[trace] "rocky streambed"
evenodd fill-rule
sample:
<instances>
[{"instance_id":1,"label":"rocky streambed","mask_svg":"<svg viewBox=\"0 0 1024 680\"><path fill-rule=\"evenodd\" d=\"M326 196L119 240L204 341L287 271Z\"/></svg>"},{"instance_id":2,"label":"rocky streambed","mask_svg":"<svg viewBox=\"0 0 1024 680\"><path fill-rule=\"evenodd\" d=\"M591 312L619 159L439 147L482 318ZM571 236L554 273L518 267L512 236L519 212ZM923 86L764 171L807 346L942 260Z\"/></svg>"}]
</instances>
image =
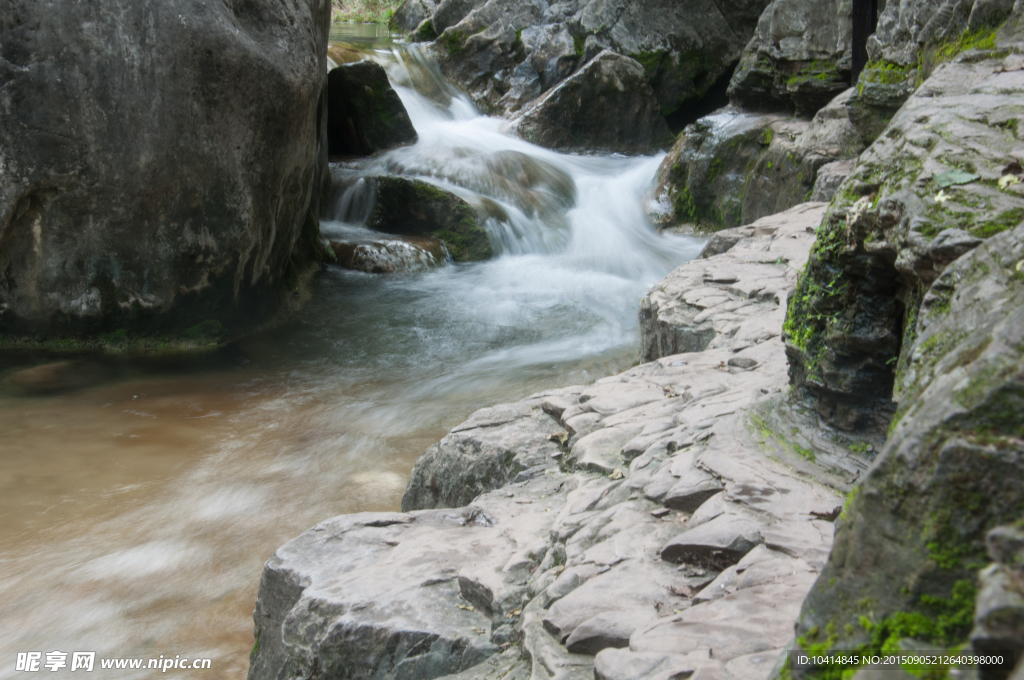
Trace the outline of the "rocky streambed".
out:
<instances>
[{"instance_id":1,"label":"rocky streambed","mask_svg":"<svg viewBox=\"0 0 1024 680\"><path fill-rule=\"evenodd\" d=\"M801 602L826 562L843 493L869 462L843 445L842 435L817 427L817 419L780 408L786 385L786 359L780 332L787 298L805 261L826 205L810 203L714 238L703 257L682 266L654 288L643 302L642 325L648 363L590 385L558 389L478 411L418 459L398 513L364 513L325 520L277 551L265 567L254 616L258 643L248 677L539 678L594 678L614 680L685 677L767 678L790 640ZM667 334L686 352L659 356Z\"/></svg>"}]
</instances>

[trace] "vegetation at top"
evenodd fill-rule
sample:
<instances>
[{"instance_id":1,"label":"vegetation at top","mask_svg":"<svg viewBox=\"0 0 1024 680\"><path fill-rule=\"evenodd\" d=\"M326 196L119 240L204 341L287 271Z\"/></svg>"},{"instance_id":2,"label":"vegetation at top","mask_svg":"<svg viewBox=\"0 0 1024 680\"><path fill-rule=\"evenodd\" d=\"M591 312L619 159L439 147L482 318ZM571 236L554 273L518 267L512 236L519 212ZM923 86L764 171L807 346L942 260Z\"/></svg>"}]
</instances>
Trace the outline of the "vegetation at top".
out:
<instances>
[{"instance_id":1,"label":"vegetation at top","mask_svg":"<svg viewBox=\"0 0 1024 680\"><path fill-rule=\"evenodd\" d=\"M332 21L337 22L387 23L396 9L401 5L403 0L333 0Z\"/></svg>"}]
</instances>

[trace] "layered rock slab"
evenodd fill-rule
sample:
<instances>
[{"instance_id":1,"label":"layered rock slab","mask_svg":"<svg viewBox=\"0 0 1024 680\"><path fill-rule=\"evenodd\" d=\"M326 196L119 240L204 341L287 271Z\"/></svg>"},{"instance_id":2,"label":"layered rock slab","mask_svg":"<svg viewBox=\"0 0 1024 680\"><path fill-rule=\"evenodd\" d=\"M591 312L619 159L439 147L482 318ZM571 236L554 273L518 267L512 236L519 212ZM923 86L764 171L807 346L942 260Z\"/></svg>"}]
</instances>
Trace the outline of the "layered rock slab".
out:
<instances>
[{"instance_id":1,"label":"layered rock slab","mask_svg":"<svg viewBox=\"0 0 1024 680\"><path fill-rule=\"evenodd\" d=\"M764 678L786 643L804 594L828 556L833 526L822 516L841 503L834 474L765 438L754 416L777 408L785 369L784 350L777 334L747 346L743 338L724 335L713 350L665 357L587 386L555 390L476 413L419 461L403 500L403 515L336 517L284 547L266 566L256 618L260 639L250 678L285 677L314 668L359 668L340 677L369 677L382 669L408 668L411 677L481 680L490 677L580 680L677 677ZM787 238L806 252L811 240L800 211L792 212L793 226L776 225L716 256L684 265L702 277L707 266L731 267ZM662 504L668 491L697 476L721 487L692 510L674 510ZM630 431L633 438L603 451L611 472L574 463L590 436ZM661 557L672 546L701 546L701 556L681 563ZM383 652L370 657L349 631L371 629ZM862 469L864 460L836 457L835 465ZM772 307L760 307L751 315L780 313ZM467 669L468 661L489 654L489 659ZM438 507L468 502L472 505L455 510ZM823 205L804 206L820 217Z\"/></svg>"}]
</instances>

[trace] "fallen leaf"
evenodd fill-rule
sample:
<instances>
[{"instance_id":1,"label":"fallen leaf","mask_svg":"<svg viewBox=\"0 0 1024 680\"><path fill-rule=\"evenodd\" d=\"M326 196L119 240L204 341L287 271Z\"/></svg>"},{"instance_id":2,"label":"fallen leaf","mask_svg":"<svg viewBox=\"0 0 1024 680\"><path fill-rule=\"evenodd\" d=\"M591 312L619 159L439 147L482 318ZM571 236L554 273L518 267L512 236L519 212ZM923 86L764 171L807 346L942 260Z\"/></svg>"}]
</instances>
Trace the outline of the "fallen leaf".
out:
<instances>
[{"instance_id":1,"label":"fallen leaf","mask_svg":"<svg viewBox=\"0 0 1024 680\"><path fill-rule=\"evenodd\" d=\"M953 170L937 175L934 179L939 186L944 188L956 185L961 185L970 183L980 179L980 175L972 173L965 172L958 170Z\"/></svg>"},{"instance_id":2,"label":"fallen leaf","mask_svg":"<svg viewBox=\"0 0 1024 680\"><path fill-rule=\"evenodd\" d=\"M1016 176L1012 174L1008 174L1001 177L997 182L1000 189L1005 189L1010 186L1021 183L1020 179Z\"/></svg>"},{"instance_id":3,"label":"fallen leaf","mask_svg":"<svg viewBox=\"0 0 1024 680\"><path fill-rule=\"evenodd\" d=\"M458 604L457 606L459 609L472 612L473 611L475 611L475 609L472 605Z\"/></svg>"},{"instance_id":4,"label":"fallen leaf","mask_svg":"<svg viewBox=\"0 0 1024 680\"><path fill-rule=\"evenodd\" d=\"M625 473L620 469L616 468L609 476L609 480L618 480L623 478Z\"/></svg>"},{"instance_id":5,"label":"fallen leaf","mask_svg":"<svg viewBox=\"0 0 1024 680\"><path fill-rule=\"evenodd\" d=\"M695 595L697 591L690 586L686 585L680 587L674 586L670 586L670 591L674 594L682 597L691 598Z\"/></svg>"},{"instance_id":6,"label":"fallen leaf","mask_svg":"<svg viewBox=\"0 0 1024 680\"><path fill-rule=\"evenodd\" d=\"M941 204L951 199L951 197L945 194L941 189L935 197L934 196L934 201Z\"/></svg>"}]
</instances>

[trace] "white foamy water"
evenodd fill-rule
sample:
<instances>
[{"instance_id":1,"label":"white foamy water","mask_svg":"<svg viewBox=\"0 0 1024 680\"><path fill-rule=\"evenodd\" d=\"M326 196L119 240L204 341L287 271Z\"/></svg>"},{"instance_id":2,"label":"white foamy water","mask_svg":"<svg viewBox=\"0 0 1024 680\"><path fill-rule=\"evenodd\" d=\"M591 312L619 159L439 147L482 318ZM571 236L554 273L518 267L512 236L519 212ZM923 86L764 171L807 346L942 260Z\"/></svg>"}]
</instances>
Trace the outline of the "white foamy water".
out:
<instances>
[{"instance_id":1,"label":"white foamy water","mask_svg":"<svg viewBox=\"0 0 1024 680\"><path fill-rule=\"evenodd\" d=\"M251 613L262 565L275 548L318 521L338 513L397 509L409 469L417 456L475 409L559 385L585 382L629 366L637 357L636 307L646 288L699 251L698 240L657 235L645 220L640 201L652 182L661 157L571 156L538 148L502 133L502 122L479 115L468 101L443 82L423 54L403 48L380 53L421 137L417 144L335 169L351 190L338 196L324 232L337 235L357 233L373 202L365 175L399 174L423 179L456 193L493 216L486 224L497 258L407 275L370 275L330 268L319 277L313 302L286 327L205 358L172 362L83 358L103 379L92 387L55 395L22 395L2 379L18 368L45 360L38 356L7 356L0 365L0 542L0 679L22 677L14 668L17 651L96 651L100 657L212 657L213 669L177 673L198 678L243 678L253 639ZM97 671L93 677L155 677L154 671ZM75 676L43 669L47 677Z\"/></svg>"}]
</instances>

